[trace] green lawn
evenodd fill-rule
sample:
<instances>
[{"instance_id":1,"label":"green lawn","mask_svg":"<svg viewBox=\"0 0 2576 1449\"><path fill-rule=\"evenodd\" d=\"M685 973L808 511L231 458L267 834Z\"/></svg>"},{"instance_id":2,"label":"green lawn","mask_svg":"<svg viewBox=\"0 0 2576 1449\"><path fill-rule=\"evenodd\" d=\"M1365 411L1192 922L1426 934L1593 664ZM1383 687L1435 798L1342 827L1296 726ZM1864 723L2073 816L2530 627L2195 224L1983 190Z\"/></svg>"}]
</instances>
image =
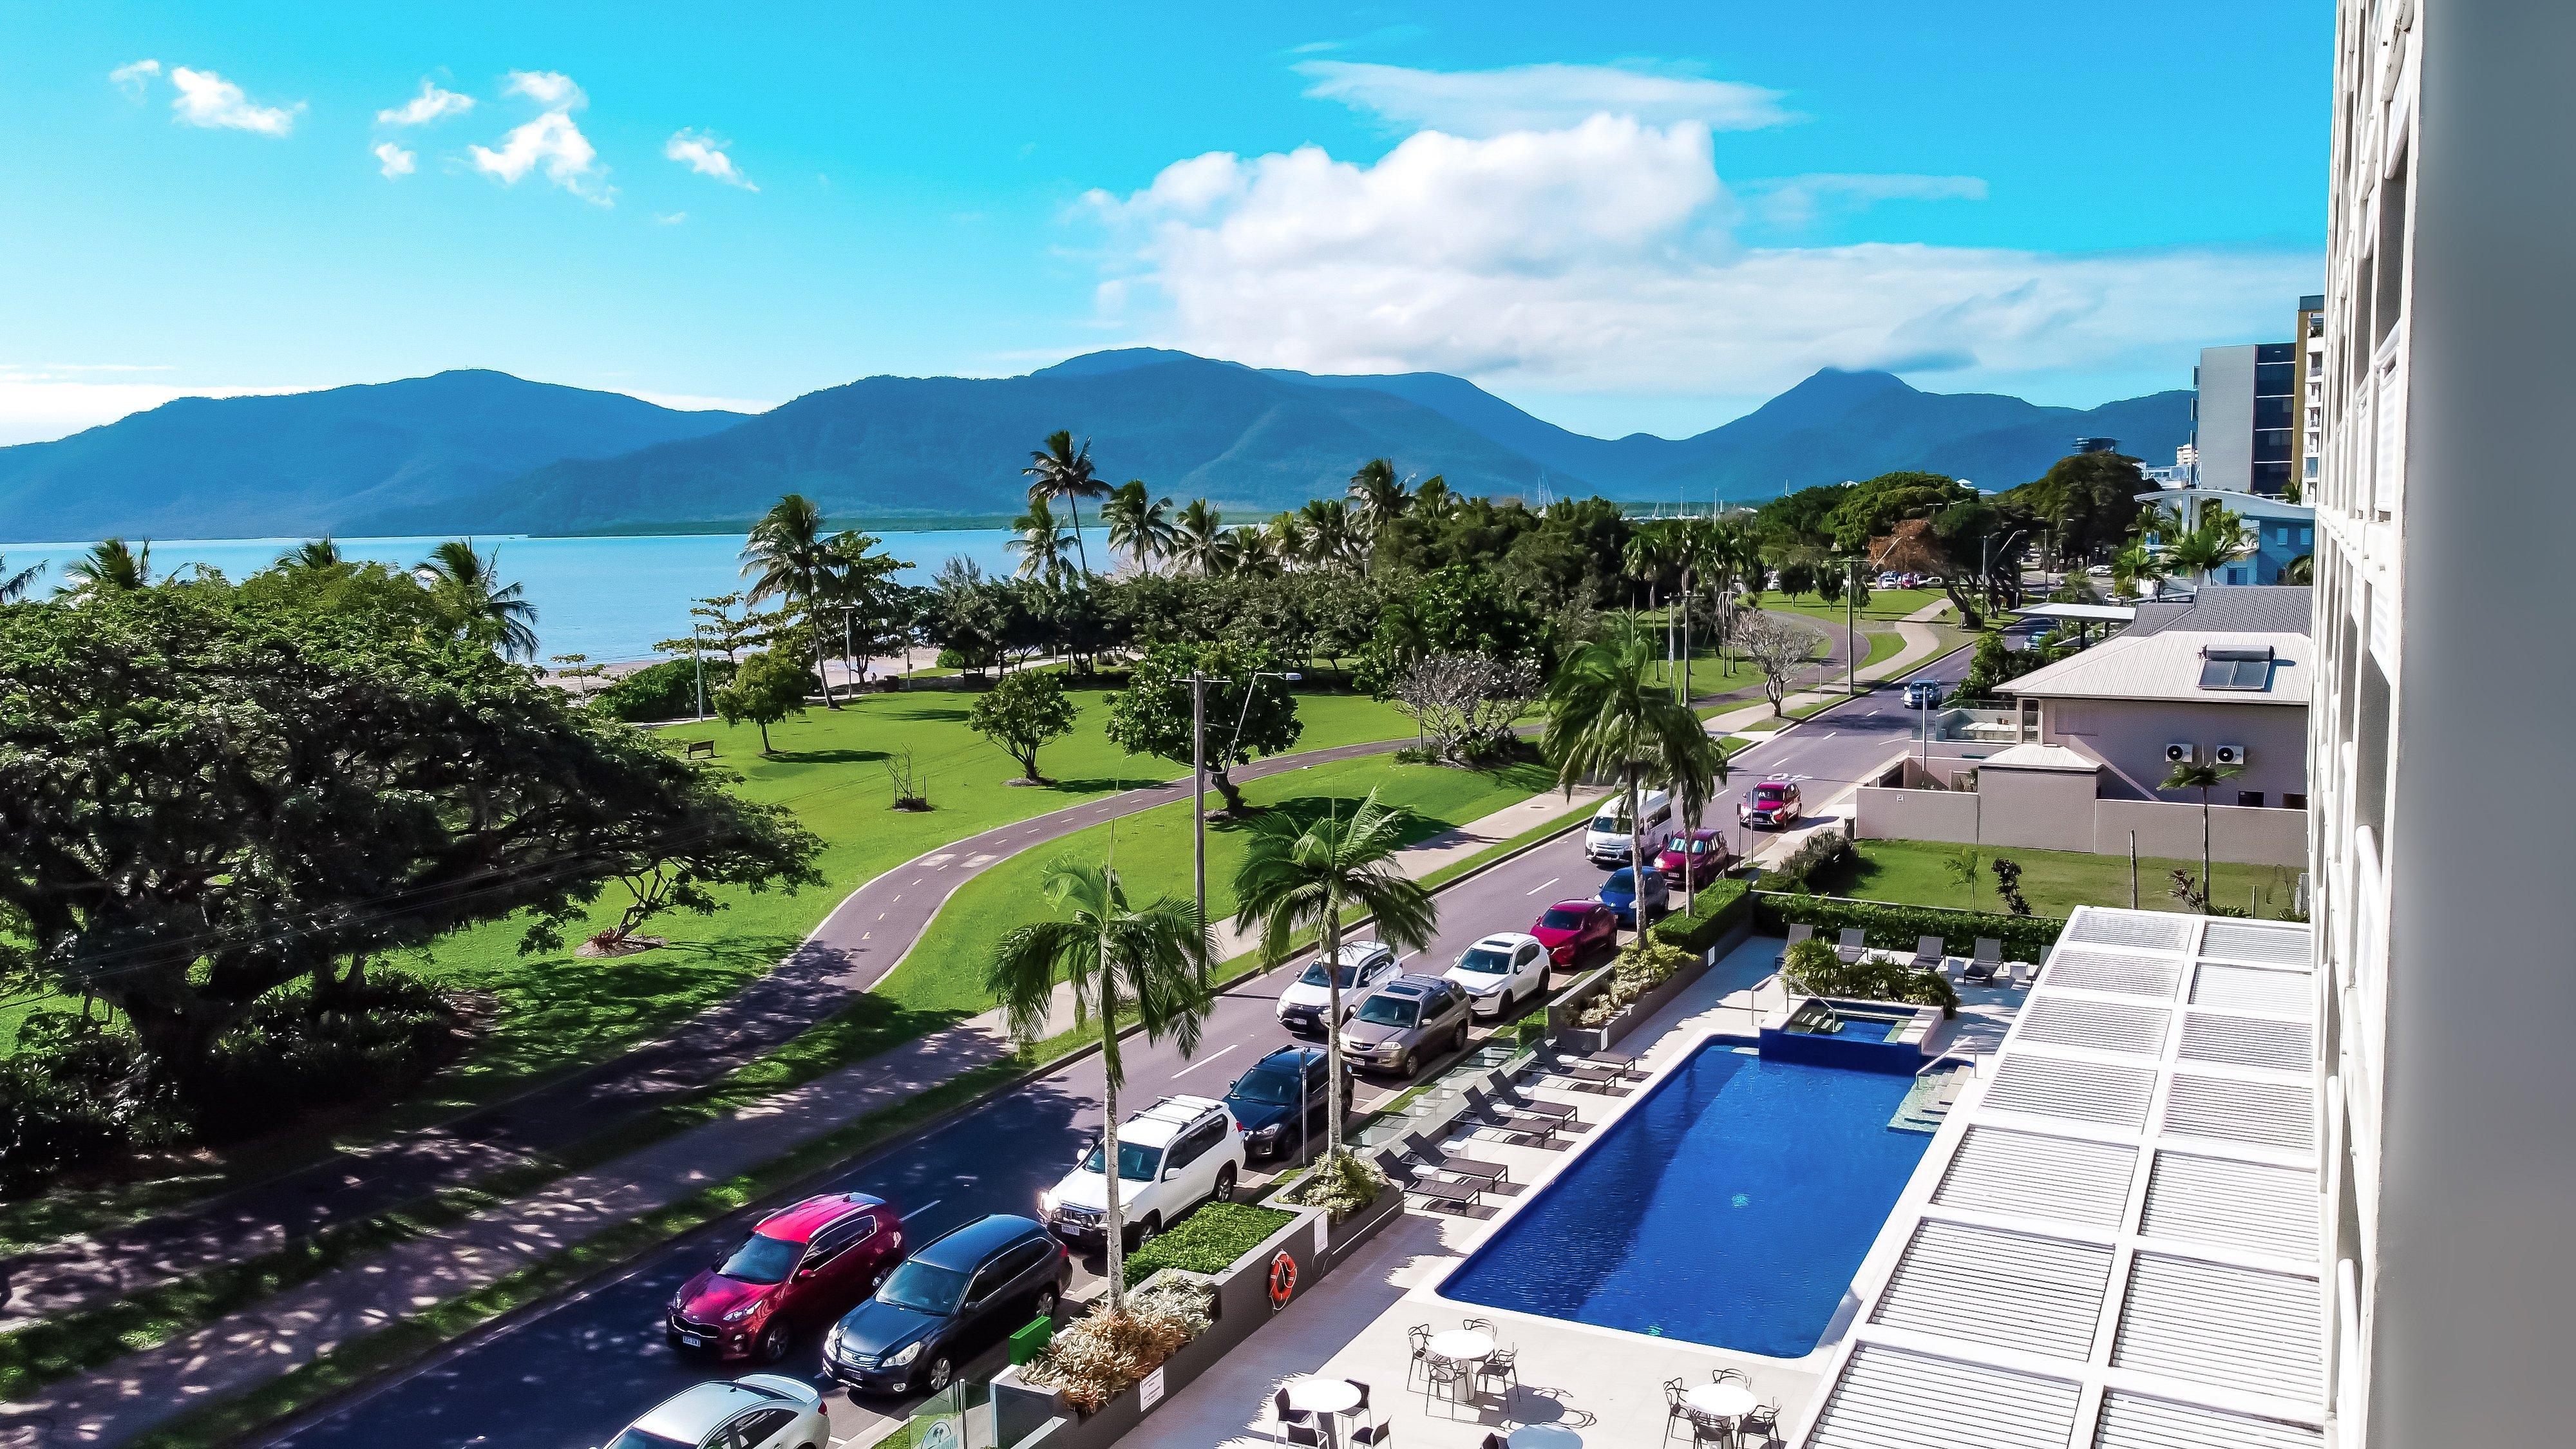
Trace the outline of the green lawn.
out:
<instances>
[{"instance_id":1,"label":"green lawn","mask_svg":"<svg viewBox=\"0 0 2576 1449\"><path fill-rule=\"evenodd\" d=\"M1088 830L996 865L957 892L881 993L905 1008L928 1011L980 1011L990 1004L980 978L995 942L1013 926L1041 917L1047 908L1038 893L1046 868L1058 859L1113 859L1133 899L1192 890L1192 846L1187 803L1165 806ZM1397 764L1389 757L1370 757L1295 771L1246 784L1245 795L1252 804L1312 816L1331 808L1348 811L1375 785L1382 801L1410 811L1409 838L1418 840L1471 821L1553 786L1553 773L1532 762L1496 771L1470 771L1438 766ZM1247 825L1213 824L1208 831L1208 900L1211 917L1229 917L1234 909L1232 878L1250 833Z\"/></svg>"},{"instance_id":2,"label":"green lawn","mask_svg":"<svg viewBox=\"0 0 2576 1449\"><path fill-rule=\"evenodd\" d=\"M1834 878L1816 880L1818 892L1886 902L1996 911L2003 908L1989 863L2000 855L2023 866L2022 891L2035 913L2062 916L2082 904L2127 907L2130 903L2129 861L2125 856L1975 846L1979 859L1978 885L1971 891L1953 881L1946 869L1964 847L1935 842L1869 840L1858 843L1860 865ZM2279 918L2293 905L2296 869L2219 863L2213 866L2217 905L2245 908L2258 897L2262 917ZM2149 910L2181 911L2184 905L2169 895L2172 869L2198 870L2198 862L2143 858L2138 863L2138 906Z\"/></svg>"},{"instance_id":3,"label":"green lawn","mask_svg":"<svg viewBox=\"0 0 2576 1449\"><path fill-rule=\"evenodd\" d=\"M1077 730L1040 757L1055 787L1011 788L1017 764L964 725L973 696L943 690L867 696L836 712L816 708L771 728L775 756L761 757L757 729L711 722L670 727L668 738L711 738L747 797L788 805L826 844L819 863L827 885L795 894L726 892L727 908L711 916L668 916L649 928L673 943L667 948L615 960L578 959L568 951L519 954L519 926L503 921L460 933L402 961L406 970L476 996L488 1009L488 1026L465 1056L407 1099L333 1126L246 1145L156 1180L0 1205L0 1242L39 1240L109 1218L166 1209L237 1179L279 1171L335 1145L357 1145L506 1095L546 1076L608 1058L728 995L784 957L851 890L883 871L938 845L1000 825L1186 772L1168 761L1126 755L1105 739L1104 690L1080 690ZM1300 695L1301 750L1404 736L1411 721L1391 707L1358 695ZM895 813L884 760L909 748L931 812ZM613 884L592 918L566 931L568 943L614 920L618 907ZM28 1009L70 1002L31 1002L0 1021L0 1052L14 1050L16 1024Z\"/></svg>"}]
</instances>

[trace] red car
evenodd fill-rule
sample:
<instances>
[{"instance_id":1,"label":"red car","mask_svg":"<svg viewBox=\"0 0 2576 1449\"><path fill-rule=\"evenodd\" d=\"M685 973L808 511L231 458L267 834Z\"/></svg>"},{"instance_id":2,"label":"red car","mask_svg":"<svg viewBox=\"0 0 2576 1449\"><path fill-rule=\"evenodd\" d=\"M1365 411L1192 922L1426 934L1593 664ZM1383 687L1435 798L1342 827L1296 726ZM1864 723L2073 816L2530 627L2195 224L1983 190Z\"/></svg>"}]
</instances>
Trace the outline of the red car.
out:
<instances>
[{"instance_id":1,"label":"red car","mask_svg":"<svg viewBox=\"0 0 2576 1449\"><path fill-rule=\"evenodd\" d=\"M770 1363L784 1357L798 1328L836 1319L869 1295L903 1256L904 1240L899 1214L888 1204L862 1193L818 1195L767 1216L724 1258L693 1276L670 1301L665 1335L675 1349L710 1351L721 1358L751 1357Z\"/></svg>"},{"instance_id":2,"label":"red car","mask_svg":"<svg viewBox=\"0 0 2576 1449\"><path fill-rule=\"evenodd\" d=\"M1717 828L1699 828L1677 838L1656 858L1655 865L1670 881L1686 880L1693 889L1713 880L1734 864L1734 856Z\"/></svg>"},{"instance_id":3,"label":"red car","mask_svg":"<svg viewBox=\"0 0 2576 1449\"><path fill-rule=\"evenodd\" d=\"M1617 945L1618 918L1611 908L1595 899L1573 899L1558 902L1546 909L1530 928L1530 934L1546 947L1552 964L1560 966L1569 964L1598 949L1611 949Z\"/></svg>"}]
</instances>

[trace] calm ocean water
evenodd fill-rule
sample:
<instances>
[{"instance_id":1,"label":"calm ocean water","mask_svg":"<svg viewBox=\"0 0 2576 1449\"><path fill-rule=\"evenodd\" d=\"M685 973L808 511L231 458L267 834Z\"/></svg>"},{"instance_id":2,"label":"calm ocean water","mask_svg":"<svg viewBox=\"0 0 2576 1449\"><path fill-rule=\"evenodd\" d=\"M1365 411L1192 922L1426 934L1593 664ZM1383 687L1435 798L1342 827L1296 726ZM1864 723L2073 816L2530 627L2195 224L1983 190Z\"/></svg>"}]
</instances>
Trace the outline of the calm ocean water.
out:
<instances>
[{"instance_id":1,"label":"calm ocean water","mask_svg":"<svg viewBox=\"0 0 2576 1449\"><path fill-rule=\"evenodd\" d=\"M579 652L598 662L649 657L654 642L687 632L690 601L741 589L740 558L743 536L686 535L582 538L477 537L478 548L498 551L501 578L521 583L536 610L542 657ZM1015 562L1004 546L1011 534L999 529L880 534L885 552L912 565L904 581L923 584L952 555L971 558L989 573L1008 574ZM190 541L155 539L150 546L154 574L163 576L202 562L236 580L265 567L300 539ZM345 538L338 541L346 557L407 567L423 559L437 538ZM47 592L62 582L62 569L86 551L86 544L0 545L9 573L40 560L49 565L36 587Z\"/></svg>"}]
</instances>

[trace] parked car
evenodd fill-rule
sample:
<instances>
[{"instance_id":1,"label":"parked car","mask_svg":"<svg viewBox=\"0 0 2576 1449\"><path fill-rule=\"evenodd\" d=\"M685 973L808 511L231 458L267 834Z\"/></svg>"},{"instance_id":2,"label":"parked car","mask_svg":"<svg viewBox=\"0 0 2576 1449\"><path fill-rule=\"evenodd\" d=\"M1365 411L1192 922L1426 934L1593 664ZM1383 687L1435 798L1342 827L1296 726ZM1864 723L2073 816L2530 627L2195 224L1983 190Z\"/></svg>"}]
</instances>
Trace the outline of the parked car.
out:
<instances>
[{"instance_id":1,"label":"parked car","mask_svg":"<svg viewBox=\"0 0 2576 1449\"><path fill-rule=\"evenodd\" d=\"M1944 693L1944 685L1938 680L1927 678L1919 678L1908 682L1905 688L1905 704L1910 709L1926 709L1938 706Z\"/></svg>"},{"instance_id":2,"label":"parked car","mask_svg":"<svg viewBox=\"0 0 2576 1449\"><path fill-rule=\"evenodd\" d=\"M1548 951L1552 964L1560 966L1570 965L1598 951L1616 948L1618 924L1615 914L1595 899L1562 900L1544 910L1533 924L1530 932Z\"/></svg>"},{"instance_id":3,"label":"parked car","mask_svg":"<svg viewBox=\"0 0 2576 1449\"><path fill-rule=\"evenodd\" d=\"M1783 829L1794 823L1802 814L1802 799L1799 785L1793 781L1774 778L1756 784L1738 805L1739 820L1746 825Z\"/></svg>"},{"instance_id":4,"label":"parked car","mask_svg":"<svg viewBox=\"0 0 2576 1449\"><path fill-rule=\"evenodd\" d=\"M1410 1079L1424 1057L1442 1050L1464 1049L1471 1028L1466 993L1444 978L1406 974L1378 989L1362 1002L1341 1031L1344 1056L1362 1069L1377 1069Z\"/></svg>"},{"instance_id":5,"label":"parked car","mask_svg":"<svg viewBox=\"0 0 2576 1449\"><path fill-rule=\"evenodd\" d=\"M903 1236L899 1213L881 1200L862 1193L818 1195L765 1217L723 1258L690 1278L671 1299L666 1315L666 1338L675 1349L711 1351L720 1358L754 1357L763 1362L778 1362L799 1329L832 1320L869 1293L902 1256Z\"/></svg>"},{"instance_id":6,"label":"parked car","mask_svg":"<svg viewBox=\"0 0 2576 1449\"><path fill-rule=\"evenodd\" d=\"M1484 937L1465 950L1447 974L1447 979L1467 995L1471 1014L1502 1017L1516 1012L1524 1002L1545 996L1550 962L1547 948L1532 935L1504 933Z\"/></svg>"},{"instance_id":7,"label":"parked car","mask_svg":"<svg viewBox=\"0 0 2576 1449\"><path fill-rule=\"evenodd\" d=\"M810 1384L784 1375L752 1374L731 1382L703 1382L671 1397L626 1427L603 1449L698 1449L702 1446L721 1446L725 1449L789 1449L830 1444L831 1432L819 1392Z\"/></svg>"},{"instance_id":8,"label":"parked car","mask_svg":"<svg viewBox=\"0 0 2576 1449\"><path fill-rule=\"evenodd\" d=\"M1119 1128L1120 1199L1128 1246L1139 1246L1208 1200L1230 1199L1247 1158L1243 1133L1223 1102L1203 1097L1174 1094L1129 1117ZM1058 1237L1084 1244L1105 1242L1106 1196L1102 1143L1095 1140L1080 1163L1040 1199L1042 1217Z\"/></svg>"},{"instance_id":9,"label":"parked car","mask_svg":"<svg viewBox=\"0 0 2576 1449\"><path fill-rule=\"evenodd\" d=\"M1678 837L1655 859L1654 866L1669 880L1686 880L1694 889L1716 878L1734 865L1735 857L1722 832L1714 827L1701 827Z\"/></svg>"},{"instance_id":10,"label":"parked car","mask_svg":"<svg viewBox=\"0 0 2576 1449\"><path fill-rule=\"evenodd\" d=\"M1293 1034L1321 1037L1327 1028L1323 1018L1329 1006L1331 982L1320 954L1281 994L1276 1010L1281 1025ZM1400 972L1394 951L1379 941L1346 942L1339 950L1339 973L1345 1017L1354 1008L1359 999Z\"/></svg>"},{"instance_id":11,"label":"parked car","mask_svg":"<svg viewBox=\"0 0 2576 1449\"><path fill-rule=\"evenodd\" d=\"M1020 1215L990 1215L961 1226L925 1245L891 1273L871 1297L844 1316L826 1337L824 1368L835 1381L861 1392L899 1393L916 1388L935 1394L953 1380L956 1368L1005 1335L1036 1318L1053 1315L1072 1276L1069 1253L1040 1223Z\"/></svg>"},{"instance_id":12,"label":"parked car","mask_svg":"<svg viewBox=\"0 0 2576 1449\"><path fill-rule=\"evenodd\" d=\"M1621 927L1640 929L1665 913L1669 907L1669 889L1662 873L1651 866L1644 872L1642 892L1635 883L1636 877L1631 868L1623 867L1606 878L1598 898L1616 917Z\"/></svg>"},{"instance_id":13,"label":"parked car","mask_svg":"<svg viewBox=\"0 0 2576 1449\"><path fill-rule=\"evenodd\" d=\"M1256 1063L1232 1084L1223 1101L1243 1134L1250 1157L1270 1158L1298 1151L1302 1142L1320 1142L1326 1137L1330 1106L1328 1053L1320 1047L1294 1046L1277 1050ZM1350 1101L1350 1071L1345 1066L1343 1102ZM1298 1108L1302 1100L1307 1115L1301 1129Z\"/></svg>"},{"instance_id":14,"label":"parked car","mask_svg":"<svg viewBox=\"0 0 2576 1449\"><path fill-rule=\"evenodd\" d=\"M1899 575L1893 571L1882 571L1878 576L1874 586L1881 589L1893 589L1899 587Z\"/></svg>"},{"instance_id":15,"label":"parked car","mask_svg":"<svg viewBox=\"0 0 2576 1449\"><path fill-rule=\"evenodd\" d=\"M1606 800L1587 828L1584 845L1586 855L1596 866L1611 867L1630 860L1631 838L1626 793L1622 791ZM1674 811L1667 793L1653 790L1642 795L1644 823L1642 842L1644 855L1650 860L1666 846L1675 828Z\"/></svg>"}]
</instances>

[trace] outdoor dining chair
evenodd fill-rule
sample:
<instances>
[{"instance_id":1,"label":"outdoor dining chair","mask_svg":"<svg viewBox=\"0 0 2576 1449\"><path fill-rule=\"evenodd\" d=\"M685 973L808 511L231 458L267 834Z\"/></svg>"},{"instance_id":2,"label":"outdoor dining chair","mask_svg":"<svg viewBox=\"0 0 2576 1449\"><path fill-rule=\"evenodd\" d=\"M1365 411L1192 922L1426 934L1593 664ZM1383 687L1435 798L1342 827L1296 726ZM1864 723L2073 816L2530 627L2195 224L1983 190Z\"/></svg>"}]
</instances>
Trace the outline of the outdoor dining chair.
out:
<instances>
[{"instance_id":1,"label":"outdoor dining chair","mask_svg":"<svg viewBox=\"0 0 2576 1449\"><path fill-rule=\"evenodd\" d=\"M1380 1425L1375 1419L1370 1397L1371 1389L1367 1383L1354 1379L1345 1380L1359 1393L1359 1401L1350 1412L1361 1419L1347 1437L1347 1442L1356 1445L1381 1445L1391 1437L1392 1425Z\"/></svg>"},{"instance_id":2,"label":"outdoor dining chair","mask_svg":"<svg viewBox=\"0 0 2576 1449\"><path fill-rule=\"evenodd\" d=\"M1778 1423L1780 1407L1776 1401L1765 1401L1747 1413L1736 1426L1739 1438L1759 1433L1766 1444L1779 1438Z\"/></svg>"},{"instance_id":3,"label":"outdoor dining chair","mask_svg":"<svg viewBox=\"0 0 2576 1449\"><path fill-rule=\"evenodd\" d=\"M1411 1351L1407 1371L1406 1383L1410 1387L1413 1375L1425 1368L1430 1355L1429 1345L1433 1331L1428 1323L1415 1325L1408 1329L1407 1336Z\"/></svg>"},{"instance_id":4,"label":"outdoor dining chair","mask_svg":"<svg viewBox=\"0 0 2576 1449\"><path fill-rule=\"evenodd\" d=\"M1320 1446L1323 1442L1320 1428L1312 1413L1291 1407L1288 1389L1281 1385L1273 1395L1275 1441L1283 1444Z\"/></svg>"},{"instance_id":5,"label":"outdoor dining chair","mask_svg":"<svg viewBox=\"0 0 2576 1449\"><path fill-rule=\"evenodd\" d=\"M1734 1446L1735 1422L1729 1417L1711 1414L1684 1406L1692 1426L1694 1444L1709 1443Z\"/></svg>"},{"instance_id":6,"label":"outdoor dining chair","mask_svg":"<svg viewBox=\"0 0 2576 1449\"><path fill-rule=\"evenodd\" d=\"M1471 1376L1467 1366L1432 1353L1425 1361L1426 1377L1423 1384L1426 1412L1433 1397L1443 1388L1449 1390L1444 1396L1453 1407L1460 1401L1462 1386L1472 1393Z\"/></svg>"},{"instance_id":7,"label":"outdoor dining chair","mask_svg":"<svg viewBox=\"0 0 2576 1449\"><path fill-rule=\"evenodd\" d=\"M1663 1387L1667 1405L1667 1414L1664 1437L1667 1442L1671 1439L1677 1426L1688 1424L1690 1419L1690 1411L1685 1401L1685 1382L1680 1376L1664 1381Z\"/></svg>"},{"instance_id":8,"label":"outdoor dining chair","mask_svg":"<svg viewBox=\"0 0 2576 1449\"><path fill-rule=\"evenodd\" d=\"M1517 1351L1515 1347L1498 1347L1478 1364L1476 1371L1477 1386L1480 1390L1489 1379L1509 1385L1507 1392L1519 1389L1516 1363Z\"/></svg>"}]
</instances>

